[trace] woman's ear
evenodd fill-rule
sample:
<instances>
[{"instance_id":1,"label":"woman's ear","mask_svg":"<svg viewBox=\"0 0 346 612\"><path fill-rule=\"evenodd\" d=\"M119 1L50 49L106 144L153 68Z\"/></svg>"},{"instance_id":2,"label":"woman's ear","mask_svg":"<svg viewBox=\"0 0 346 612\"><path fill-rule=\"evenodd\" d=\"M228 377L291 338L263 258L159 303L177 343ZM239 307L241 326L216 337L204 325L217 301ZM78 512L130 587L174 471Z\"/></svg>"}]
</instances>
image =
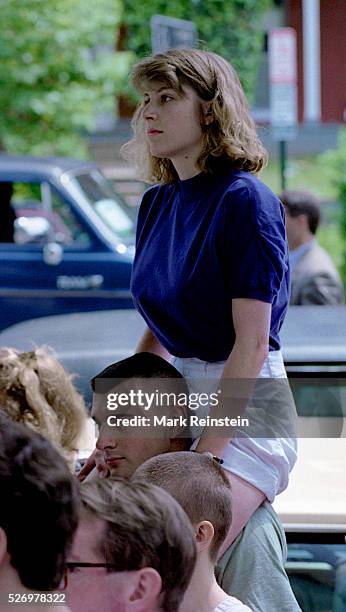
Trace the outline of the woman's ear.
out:
<instances>
[{"instance_id":1,"label":"woman's ear","mask_svg":"<svg viewBox=\"0 0 346 612\"><path fill-rule=\"evenodd\" d=\"M209 125L214 122L214 117L212 109L212 103L210 102L203 102L202 105L203 119L204 125Z\"/></svg>"},{"instance_id":2,"label":"woman's ear","mask_svg":"<svg viewBox=\"0 0 346 612\"><path fill-rule=\"evenodd\" d=\"M137 610L150 609L156 609L159 605L159 598L162 587L162 581L160 575L155 569L148 567L133 572L131 583L131 591L128 595L126 606L126 610L133 612Z\"/></svg>"},{"instance_id":3,"label":"woman's ear","mask_svg":"<svg viewBox=\"0 0 346 612\"><path fill-rule=\"evenodd\" d=\"M214 535L214 527L210 521L203 521L194 526L196 539L197 551L200 552L209 549Z\"/></svg>"}]
</instances>

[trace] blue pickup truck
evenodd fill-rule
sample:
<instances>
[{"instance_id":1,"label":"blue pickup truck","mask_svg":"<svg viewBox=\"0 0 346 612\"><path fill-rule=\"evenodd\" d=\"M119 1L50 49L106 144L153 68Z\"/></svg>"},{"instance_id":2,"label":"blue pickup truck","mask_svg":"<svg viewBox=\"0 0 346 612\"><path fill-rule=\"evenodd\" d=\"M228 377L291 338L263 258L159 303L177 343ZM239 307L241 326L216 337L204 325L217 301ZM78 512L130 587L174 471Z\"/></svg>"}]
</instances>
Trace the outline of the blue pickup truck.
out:
<instances>
[{"instance_id":1,"label":"blue pickup truck","mask_svg":"<svg viewBox=\"0 0 346 612\"><path fill-rule=\"evenodd\" d=\"M63 158L38 158L23 156L0 155L0 330L23 320L49 315L86 311L133 307L129 289L131 268L134 253L135 215L94 163L85 162Z\"/></svg>"}]
</instances>

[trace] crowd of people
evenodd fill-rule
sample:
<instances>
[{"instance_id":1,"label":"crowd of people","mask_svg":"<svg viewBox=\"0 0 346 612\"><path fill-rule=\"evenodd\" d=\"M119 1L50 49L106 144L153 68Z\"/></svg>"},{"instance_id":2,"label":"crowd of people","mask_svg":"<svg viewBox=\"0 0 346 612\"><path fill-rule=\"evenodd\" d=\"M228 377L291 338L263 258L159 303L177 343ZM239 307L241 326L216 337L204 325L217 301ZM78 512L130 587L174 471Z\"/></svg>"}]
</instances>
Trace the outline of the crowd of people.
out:
<instances>
[{"instance_id":1,"label":"crowd of people","mask_svg":"<svg viewBox=\"0 0 346 612\"><path fill-rule=\"evenodd\" d=\"M142 388L149 379L178 382L178 390L187 389L186 382L175 368L161 357L148 353L140 353L109 366L93 379L94 396L92 414L99 430L95 452L77 478L71 472L64 447L52 436L48 441L46 421L53 420L57 435L67 414L58 412L54 396L47 395L45 368L37 372L35 360L24 353L13 352L14 358L10 367L7 358L11 351L6 349L0 368L2 380L9 380L0 405L0 483L3 491L0 515L0 576L1 610L11 610L13 592L32 608L69 609L73 612L116 611L168 612L266 610L299 610L290 587L284 568L285 554L285 536L279 520L268 502L262 504L236 539L230 544L233 509L232 490L224 469L210 453L190 452L191 438L169 428L166 438L142 438L143 430L134 437L123 433L122 428L108 427L105 401L110 391L121 393ZM50 377L59 377L69 388L74 386L60 364L42 349L36 349L44 363L50 358ZM42 394L30 395L28 389L35 374ZM20 358L25 364L27 376L20 380L15 365ZM17 399L16 411L10 411L8 397ZM44 401L45 417L40 423L38 416ZM70 396L80 399L74 389ZM13 377L9 376L8 367L13 368Z\"/></svg>"},{"instance_id":2,"label":"crowd of people","mask_svg":"<svg viewBox=\"0 0 346 612\"><path fill-rule=\"evenodd\" d=\"M11 610L13 603L30 603L30 609L69 609L73 612L246 612L299 612L284 566L287 551L284 530L270 503L285 489L297 457L294 404L288 387L279 335L290 297L289 251L286 236L284 206L286 212L297 303L326 303L329 294L337 304L343 297L337 278L313 238L319 219L311 221L313 205L301 204L290 194L282 194L282 203L256 176L266 163L267 155L258 137L238 77L229 62L209 51L175 49L144 59L132 69L132 82L142 97L133 120L134 138L124 147L126 157L136 163L151 186L143 195L138 220L136 248L131 287L135 305L148 326L133 356L109 366L92 379L93 399L92 414L98 429L96 447L76 478L74 471L80 436L86 420L86 408L70 377L48 351L41 348L25 353L3 348L0 355L0 580L0 610ZM202 398L226 397L221 406L229 418L249 414L252 427L246 432L230 427L221 434L202 426L196 429L187 424L190 406L177 401L169 412L172 424L155 435L144 428L147 408L138 399L158 386L166 391L199 398L198 413L215 421L220 415L215 402L202 403ZM317 252L324 267L316 284L298 279L298 270ZM124 421L139 417L130 433ZM115 424L108 421L111 410L116 410ZM125 399L137 397L129 411ZM151 401L150 407L154 413L161 407ZM276 412L281 420L274 426Z\"/></svg>"}]
</instances>

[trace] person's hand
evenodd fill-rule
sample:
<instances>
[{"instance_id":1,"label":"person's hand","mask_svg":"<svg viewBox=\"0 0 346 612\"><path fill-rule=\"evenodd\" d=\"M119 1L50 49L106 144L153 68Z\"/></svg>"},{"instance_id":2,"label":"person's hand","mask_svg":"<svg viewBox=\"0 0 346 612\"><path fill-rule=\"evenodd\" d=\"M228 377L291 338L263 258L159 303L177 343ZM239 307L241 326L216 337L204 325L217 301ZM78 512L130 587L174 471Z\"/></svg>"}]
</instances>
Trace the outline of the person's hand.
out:
<instances>
[{"instance_id":1,"label":"person's hand","mask_svg":"<svg viewBox=\"0 0 346 612\"><path fill-rule=\"evenodd\" d=\"M95 467L96 465L95 460L95 456L97 452L98 452L96 448L95 448L91 455L90 455L77 475L77 479L82 483L85 479Z\"/></svg>"},{"instance_id":2,"label":"person's hand","mask_svg":"<svg viewBox=\"0 0 346 612\"><path fill-rule=\"evenodd\" d=\"M103 452L96 449L95 456L95 462L96 468L98 475L99 478L109 478L110 476L110 469L105 460Z\"/></svg>"},{"instance_id":3,"label":"person's hand","mask_svg":"<svg viewBox=\"0 0 346 612\"><path fill-rule=\"evenodd\" d=\"M95 467L99 478L108 478L110 475L110 471L109 467L105 461L103 453L99 449L95 449L90 456L86 461L79 473L77 475L77 479L82 483Z\"/></svg>"}]
</instances>

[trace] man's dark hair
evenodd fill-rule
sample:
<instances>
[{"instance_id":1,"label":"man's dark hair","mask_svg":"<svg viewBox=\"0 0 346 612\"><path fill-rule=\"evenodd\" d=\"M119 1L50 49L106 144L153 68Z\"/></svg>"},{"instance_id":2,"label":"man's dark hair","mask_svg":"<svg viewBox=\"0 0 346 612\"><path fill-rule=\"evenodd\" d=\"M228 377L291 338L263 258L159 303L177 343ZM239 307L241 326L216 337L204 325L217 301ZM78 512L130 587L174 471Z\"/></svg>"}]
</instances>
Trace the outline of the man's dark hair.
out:
<instances>
[{"instance_id":1,"label":"man's dark hair","mask_svg":"<svg viewBox=\"0 0 346 612\"><path fill-rule=\"evenodd\" d=\"M231 525L232 515L231 486L223 469L213 458L200 453L186 452L171 452L150 458L137 468L132 477L132 482L149 482L162 488L172 495L179 503L184 510L194 526L203 521L208 521L214 526L214 536L210 547L209 554L212 561L216 562L218 553Z\"/></svg>"},{"instance_id":2,"label":"man's dark hair","mask_svg":"<svg viewBox=\"0 0 346 612\"><path fill-rule=\"evenodd\" d=\"M0 527L5 531L7 539L7 549L12 565L17 572L23 585L30 589L43 591L57 589L63 576L66 556L72 543L73 534L77 526L78 517L79 497L75 482L64 460L46 439L26 426L13 422L2 411L0 406L0 489L1 493L0 514Z\"/></svg>"},{"instance_id":3,"label":"man's dark hair","mask_svg":"<svg viewBox=\"0 0 346 612\"><path fill-rule=\"evenodd\" d=\"M174 391L177 395L181 393L187 397L189 393L188 387L184 377L173 365L158 355L148 352L139 352L123 360L113 363L108 366L97 375L91 379L91 386L94 393L99 394L106 394L112 390L116 386L130 379L155 379L155 383L153 391L158 387L166 384L161 382L166 380L170 391ZM176 434L171 436L171 451L187 450L191 447L192 441L186 428L183 436L175 437Z\"/></svg>"},{"instance_id":4,"label":"man's dark hair","mask_svg":"<svg viewBox=\"0 0 346 612\"><path fill-rule=\"evenodd\" d=\"M114 567L111 571L134 571L149 567L155 569L161 577L162 587L160 598L161 609L165 612L177 612L192 575L196 559L195 535L188 517L175 499L162 489L149 483L100 480L81 484L80 495L87 513L86 517L95 515L107 522L103 537L98 546L99 554Z\"/></svg>"},{"instance_id":5,"label":"man's dark hair","mask_svg":"<svg viewBox=\"0 0 346 612\"><path fill-rule=\"evenodd\" d=\"M306 215L308 220L309 229L312 234L315 234L320 222L320 207L318 199L312 194L306 191L284 191L278 196L287 210L290 216L294 218L300 215Z\"/></svg>"},{"instance_id":6,"label":"man's dark hair","mask_svg":"<svg viewBox=\"0 0 346 612\"><path fill-rule=\"evenodd\" d=\"M93 392L98 392L98 385L101 381L102 392L106 392L113 388L115 381L118 385L123 381L133 378L161 378L180 379L180 384L183 386L186 393L188 391L186 383L181 373L170 363L158 355L148 352L139 352L123 360L113 363L108 366L97 375L91 379L91 384ZM109 379L109 384L106 383Z\"/></svg>"}]
</instances>

